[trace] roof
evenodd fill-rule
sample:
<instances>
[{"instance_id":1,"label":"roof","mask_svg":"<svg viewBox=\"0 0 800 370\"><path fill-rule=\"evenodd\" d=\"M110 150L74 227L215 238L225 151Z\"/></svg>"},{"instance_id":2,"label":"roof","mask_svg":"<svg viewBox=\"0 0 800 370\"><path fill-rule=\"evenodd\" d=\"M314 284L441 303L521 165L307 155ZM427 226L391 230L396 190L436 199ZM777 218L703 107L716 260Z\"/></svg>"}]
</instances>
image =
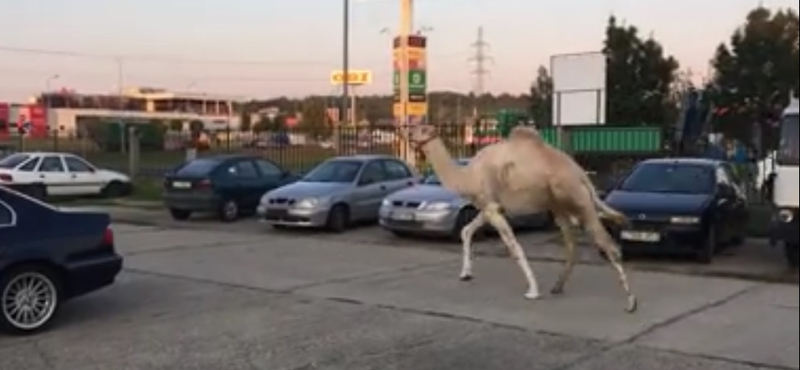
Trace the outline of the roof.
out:
<instances>
[{"instance_id":1,"label":"roof","mask_svg":"<svg viewBox=\"0 0 800 370\"><path fill-rule=\"evenodd\" d=\"M698 165L713 166L717 166L723 162L719 160L707 158L679 157L666 157L664 158L658 158L645 160L640 163L645 164L675 164Z\"/></svg>"}]
</instances>

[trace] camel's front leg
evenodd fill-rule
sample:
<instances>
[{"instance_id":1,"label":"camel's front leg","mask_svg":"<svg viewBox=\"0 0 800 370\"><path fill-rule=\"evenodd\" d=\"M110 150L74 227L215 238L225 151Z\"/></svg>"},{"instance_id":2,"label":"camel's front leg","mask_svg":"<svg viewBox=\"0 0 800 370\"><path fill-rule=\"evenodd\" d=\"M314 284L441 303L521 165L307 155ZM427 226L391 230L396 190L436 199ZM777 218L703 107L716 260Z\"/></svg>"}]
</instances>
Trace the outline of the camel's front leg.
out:
<instances>
[{"instance_id":1,"label":"camel's front leg","mask_svg":"<svg viewBox=\"0 0 800 370\"><path fill-rule=\"evenodd\" d=\"M483 211L484 216L492 226L496 229L504 243L509 249L511 255L516 260L526 279L528 284L528 290L524 297L531 299L539 299L540 295L537 281L528 261L525 253L515 236L511 227L501 212L499 205L493 204Z\"/></svg>"},{"instance_id":2,"label":"camel's front leg","mask_svg":"<svg viewBox=\"0 0 800 370\"><path fill-rule=\"evenodd\" d=\"M463 248L462 253L462 269L460 275L460 280L465 281L469 281L473 279L472 264L473 258L472 241L474 235L486 222L482 212L477 215L466 225L462 229L460 233Z\"/></svg>"}]
</instances>

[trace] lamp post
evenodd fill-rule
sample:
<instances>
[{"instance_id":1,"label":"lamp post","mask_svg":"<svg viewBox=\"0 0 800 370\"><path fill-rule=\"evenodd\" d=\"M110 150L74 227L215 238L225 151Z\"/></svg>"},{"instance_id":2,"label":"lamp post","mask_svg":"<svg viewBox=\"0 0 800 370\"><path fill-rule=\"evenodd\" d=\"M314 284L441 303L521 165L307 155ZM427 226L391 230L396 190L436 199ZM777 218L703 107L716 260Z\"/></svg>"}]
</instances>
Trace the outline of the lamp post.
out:
<instances>
[{"instance_id":1,"label":"lamp post","mask_svg":"<svg viewBox=\"0 0 800 370\"><path fill-rule=\"evenodd\" d=\"M44 98L45 112L45 117L46 125L48 129L51 127L50 122L51 98L49 95L51 92L51 82L60 78L60 74L53 74L45 80L45 92L43 98Z\"/></svg>"},{"instance_id":2,"label":"lamp post","mask_svg":"<svg viewBox=\"0 0 800 370\"><path fill-rule=\"evenodd\" d=\"M342 117L341 121L343 122L347 120L348 115L349 93L349 47L350 9L350 0L343 0L343 58L342 62L343 68L343 85L341 101Z\"/></svg>"}]
</instances>

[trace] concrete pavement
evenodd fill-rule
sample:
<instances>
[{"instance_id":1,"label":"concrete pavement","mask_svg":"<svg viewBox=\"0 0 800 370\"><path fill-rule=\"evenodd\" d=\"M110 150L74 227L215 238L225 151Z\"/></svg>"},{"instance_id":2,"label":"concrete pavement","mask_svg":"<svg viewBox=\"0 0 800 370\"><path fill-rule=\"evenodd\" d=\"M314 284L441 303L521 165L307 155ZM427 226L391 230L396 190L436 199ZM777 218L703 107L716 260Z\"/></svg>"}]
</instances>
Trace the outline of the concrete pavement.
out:
<instances>
[{"instance_id":1,"label":"concrete pavement","mask_svg":"<svg viewBox=\"0 0 800 370\"><path fill-rule=\"evenodd\" d=\"M0 370L242 369L287 370L329 369L334 370L539 370L717 370L798 369L798 288L794 286L650 272L631 272L631 279L643 305L636 315L623 313L624 300L611 268L599 265L579 265L565 295L532 302L523 299L524 283L515 265L506 258L482 257L475 262L475 282L458 282L458 255L438 250L353 242L305 236L115 225L119 250L126 256L126 270L115 286L66 305L54 329L31 338L0 337ZM534 267L545 291L556 277L561 264L536 261Z\"/></svg>"}]
</instances>

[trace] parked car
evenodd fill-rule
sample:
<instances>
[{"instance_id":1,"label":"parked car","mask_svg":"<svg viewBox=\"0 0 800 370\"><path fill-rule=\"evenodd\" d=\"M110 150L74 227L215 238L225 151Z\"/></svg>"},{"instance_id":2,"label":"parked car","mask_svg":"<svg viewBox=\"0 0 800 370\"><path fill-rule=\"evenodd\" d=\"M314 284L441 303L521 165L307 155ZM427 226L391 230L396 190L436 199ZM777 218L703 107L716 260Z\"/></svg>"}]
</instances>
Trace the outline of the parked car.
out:
<instances>
[{"instance_id":1,"label":"parked car","mask_svg":"<svg viewBox=\"0 0 800 370\"><path fill-rule=\"evenodd\" d=\"M109 197L117 197L129 194L132 189L131 179L126 175L121 173L96 167L77 155L66 153L20 152L0 159L0 184L11 187L38 199L44 199L50 196L84 196L103 195Z\"/></svg>"},{"instance_id":2,"label":"parked car","mask_svg":"<svg viewBox=\"0 0 800 370\"><path fill-rule=\"evenodd\" d=\"M358 155L330 159L320 164L297 182L278 188L263 195L259 209L260 216L269 223L276 226L324 227L336 232L343 232L351 222L377 220L381 202L387 195L403 188L413 186L419 179L404 162L393 157L384 155Z\"/></svg>"},{"instance_id":3,"label":"parked car","mask_svg":"<svg viewBox=\"0 0 800 370\"><path fill-rule=\"evenodd\" d=\"M247 212L255 212L261 197L265 192L295 181L299 178L289 171L270 161L256 156L238 155L221 155L199 158L186 162L166 175L164 179L163 202L175 220L187 220L194 212L207 212L216 214L220 220L227 222L234 221Z\"/></svg>"},{"instance_id":4,"label":"parked car","mask_svg":"<svg viewBox=\"0 0 800 370\"><path fill-rule=\"evenodd\" d=\"M625 214L631 222L630 228L609 227L622 246L623 252L632 250L652 252L691 253L701 262L709 264L720 246L742 242L746 234L749 213L745 194L735 183L729 166L723 162L709 159L666 158L643 161L609 191L605 200L607 204Z\"/></svg>"},{"instance_id":5,"label":"parked car","mask_svg":"<svg viewBox=\"0 0 800 370\"><path fill-rule=\"evenodd\" d=\"M72 299L89 293L112 284L122 267L123 259L115 250L113 233L110 227L110 218L108 214L87 212L64 212L33 198L0 185L0 312L0 330L14 334L27 334L42 330L50 324L62 304Z\"/></svg>"},{"instance_id":6,"label":"parked car","mask_svg":"<svg viewBox=\"0 0 800 370\"><path fill-rule=\"evenodd\" d=\"M431 170L419 185L398 191L383 199L379 214L379 223L381 227L399 236L415 235L446 236L459 240L461 229L479 213L469 201L442 187L438 178ZM549 212L542 212L528 215L516 215L509 218L509 223L514 227L544 227L550 222ZM470 162L468 158L456 161L460 165L465 165ZM489 230L487 225L484 230Z\"/></svg>"}]
</instances>

